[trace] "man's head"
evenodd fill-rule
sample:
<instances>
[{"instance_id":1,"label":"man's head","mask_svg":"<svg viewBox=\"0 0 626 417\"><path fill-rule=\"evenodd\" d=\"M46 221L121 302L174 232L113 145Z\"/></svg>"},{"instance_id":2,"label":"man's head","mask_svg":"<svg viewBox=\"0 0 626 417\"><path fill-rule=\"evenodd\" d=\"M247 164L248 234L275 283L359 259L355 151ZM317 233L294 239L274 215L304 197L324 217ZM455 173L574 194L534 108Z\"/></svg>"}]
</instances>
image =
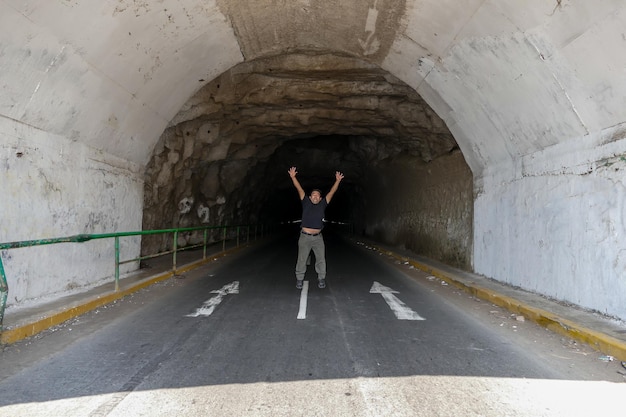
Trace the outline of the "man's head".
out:
<instances>
[{"instance_id":1,"label":"man's head","mask_svg":"<svg viewBox=\"0 0 626 417\"><path fill-rule=\"evenodd\" d=\"M321 191L318 189L313 189L310 194L310 199L313 204L318 204L321 200L322 199L321 195Z\"/></svg>"}]
</instances>

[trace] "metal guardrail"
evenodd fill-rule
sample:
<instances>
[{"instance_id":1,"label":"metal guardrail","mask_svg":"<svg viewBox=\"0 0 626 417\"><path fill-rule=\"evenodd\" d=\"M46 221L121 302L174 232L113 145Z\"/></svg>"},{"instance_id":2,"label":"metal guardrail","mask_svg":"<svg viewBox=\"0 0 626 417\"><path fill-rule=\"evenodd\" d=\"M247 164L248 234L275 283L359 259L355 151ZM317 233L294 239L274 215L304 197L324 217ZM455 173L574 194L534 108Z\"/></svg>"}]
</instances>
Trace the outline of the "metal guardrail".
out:
<instances>
[{"instance_id":1,"label":"metal guardrail","mask_svg":"<svg viewBox=\"0 0 626 417\"><path fill-rule=\"evenodd\" d=\"M177 254L183 251L203 247L203 261L207 256L207 244L216 242L207 242L208 230L222 230L222 251L226 250L227 232L231 230L235 231L236 244L237 248L240 243L240 238L244 229L246 242L250 240L251 228L253 231L255 240L258 232L263 236L264 230L263 225L238 225L236 226L212 226L166 229L102 234L82 234L65 237L34 240L0 243L0 250L5 250L62 243L81 243L98 239L114 239L115 251L115 291L119 291L120 265L158 257L169 254L173 255L172 271L175 273L177 269ZM173 249L166 251L126 260L120 261L120 237L165 234L173 233ZM3 329L3 323L6 304L9 290L5 271L0 252L0 333ZM178 248L178 239L179 233L203 231L203 243Z\"/></svg>"}]
</instances>

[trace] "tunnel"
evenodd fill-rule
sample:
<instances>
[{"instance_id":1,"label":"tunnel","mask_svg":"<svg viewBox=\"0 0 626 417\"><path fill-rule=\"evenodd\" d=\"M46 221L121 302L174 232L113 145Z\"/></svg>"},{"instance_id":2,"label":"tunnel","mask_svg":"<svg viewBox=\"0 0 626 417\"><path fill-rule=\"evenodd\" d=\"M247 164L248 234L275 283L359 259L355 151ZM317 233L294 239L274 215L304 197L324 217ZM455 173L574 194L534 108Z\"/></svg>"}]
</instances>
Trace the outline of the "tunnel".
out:
<instances>
[{"instance_id":1,"label":"tunnel","mask_svg":"<svg viewBox=\"0 0 626 417\"><path fill-rule=\"evenodd\" d=\"M233 224L283 224L299 220L300 204L287 173L289 167L296 166L304 189L320 188L327 193L337 170L346 175L337 197L328 210L328 221L349 224L352 231L452 263L456 266L470 268L472 180L470 171L445 124L414 90L397 78L375 66L346 57L310 53L290 55L259 60L237 66L216 78L190 99L163 134L148 165L144 193L145 198L143 228L147 230L195 226L202 223ZM144 251L149 254L167 248L158 246L144 238ZM432 219L455 224L454 230L443 230L439 224L431 224ZM183 246L202 238L198 233L180 239ZM434 191L437 184L446 191Z\"/></svg>"},{"instance_id":2,"label":"tunnel","mask_svg":"<svg viewBox=\"0 0 626 417\"><path fill-rule=\"evenodd\" d=\"M286 170L296 165L303 188L329 190L336 170L346 174L326 220L349 225L352 233L557 300L626 320L624 169L626 165L626 63L625 6L617 0L590 4L580 1L524 2L396 0L321 2L312 0L243 2L238 0L89 1L54 2L8 1L0 4L0 86L0 159L3 220L0 243L76 235L228 224L279 224L298 220L299 202ZM112 245L101 242L2 250L10 309L60 297L111 280ZM125 259L163 249L170 243L147 237L123 240L121 250ZM197 234L180 236L181 247L195 243ZM130 264L121 272L132 273L139 265Z\"/></svg>"}]
</instances>

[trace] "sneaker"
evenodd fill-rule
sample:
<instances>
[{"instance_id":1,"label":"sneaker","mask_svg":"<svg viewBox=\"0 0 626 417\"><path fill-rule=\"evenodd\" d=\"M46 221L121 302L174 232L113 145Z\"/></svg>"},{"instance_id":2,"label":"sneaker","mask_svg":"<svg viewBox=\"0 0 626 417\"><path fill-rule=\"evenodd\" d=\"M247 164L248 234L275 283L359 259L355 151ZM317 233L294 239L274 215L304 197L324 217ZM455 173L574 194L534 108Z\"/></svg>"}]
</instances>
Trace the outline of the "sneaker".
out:
<instances>
[{"instance_id":1,"label":"sneaker","mask_svg":"<svg viewBox=\"0 0 626 417\"><path fill-rule=\"evenodd\" d=\"M303 280L297 280L296 287L298 289L302 289L303 287Z\"/></svg>"},{"instance_id":2,"label":"sneaker","mask_svg":"<svg viewBox=\"0 0 626 417\"><path fill-rule=\"evenodd\" d=\"M322 289L326 287L325 279L319 279L318 282L318 288Z\"/></svg>"}]
</instances>

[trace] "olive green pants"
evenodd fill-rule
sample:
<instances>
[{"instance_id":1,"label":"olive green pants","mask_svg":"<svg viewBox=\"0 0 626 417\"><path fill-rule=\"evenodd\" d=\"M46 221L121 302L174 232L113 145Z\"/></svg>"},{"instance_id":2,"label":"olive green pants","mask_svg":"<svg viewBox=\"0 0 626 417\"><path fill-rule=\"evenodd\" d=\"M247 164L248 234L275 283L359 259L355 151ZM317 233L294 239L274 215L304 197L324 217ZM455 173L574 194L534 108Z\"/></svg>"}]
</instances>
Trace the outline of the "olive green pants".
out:
<instances>
[{"instance_id":1,"label":"olive green pants","mask_svg":"<svg viewBox=\"0 0 626 417\"><path fill-rule=\"evenodd\" d=\"M321 233L315 236L308 235L301 233L298 242L298 256L295 270L296 280L303 280L307 269L307 260L311 251L313 251L315 258L315 270L319 279L325 279L326 275L325 246L323 238Z\"/></svg>"}]
</instances>

